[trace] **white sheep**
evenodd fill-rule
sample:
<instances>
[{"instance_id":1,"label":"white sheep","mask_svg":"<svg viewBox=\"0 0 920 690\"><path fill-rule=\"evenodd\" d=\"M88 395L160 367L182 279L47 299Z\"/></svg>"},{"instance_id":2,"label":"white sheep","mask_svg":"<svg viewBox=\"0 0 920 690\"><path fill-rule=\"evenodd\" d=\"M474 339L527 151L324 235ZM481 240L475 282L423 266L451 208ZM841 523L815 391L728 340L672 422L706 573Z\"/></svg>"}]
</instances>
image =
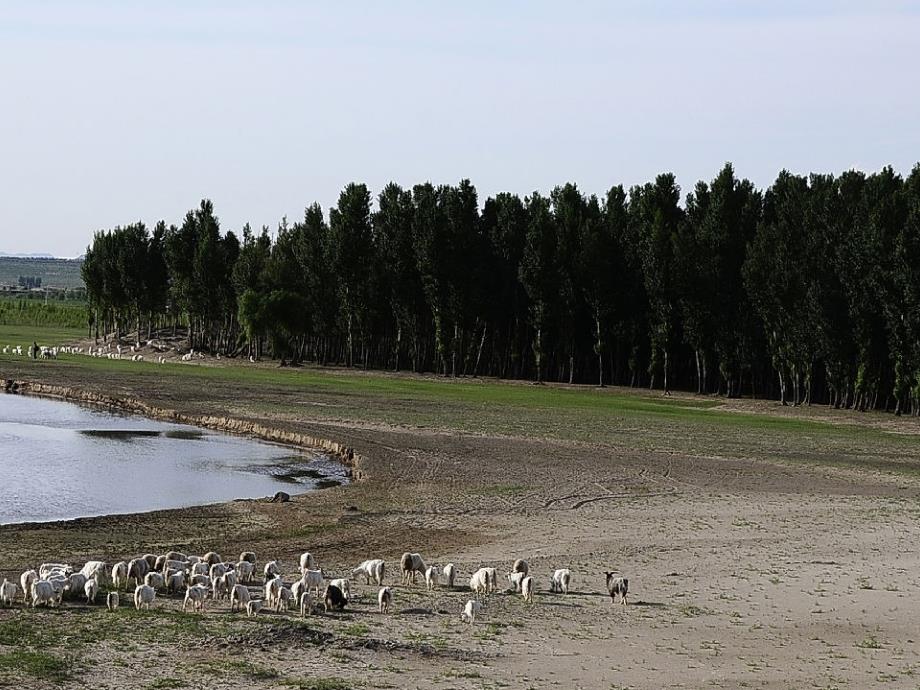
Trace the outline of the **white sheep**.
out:
<instances>
[{"instance_id":1,"label":"white sheep","mask_svg":"<svg viewBox=\"0 0 920 690\"><path fill-rule=\"evenodd\" d=\"M175 594L185 587L185 572L176 572L171 572L166 579L166 585L168 593Z\"/></svg>"},{"instance_id":2,"label":"white sheep","mask_svg":"<svg viewBox=\"0 0 920 690\"><path fill-rule=\"evenodd\" d=\"M94 604L98 593L98 584L95 578L89 578L84 585L84 593L88 604Z\"/></svg>"},{"instance_id":3,"label":"white sheep","mask_svg":"<svg viewBox=\"0 0 920 690\"><path fill-rule=\"evenodd\" d=\"M134 594L134 602L136 610L140 610L142 607L149 610L156 597L156 593L154 588L145 584L136 587Z\"/></svg>"},{"instance_id":4,"label":"white sheep","mask_svg":"<svg viewBox=\"0 0 920 690\"><path fill-rule=\"evenodd\" d=\"M20 586L23 591L23 597L24 603L29 603L31 595L31 587L33 582L39 578L38 573L34 570L30 569L23 572L20 576Z\"/></svg>"},{"instance_id":5,"label":"white sheep","mask_svg":"<svg viewBox=\"0 0 920 690\"><path fill-rule=\"evenodd\" d=\"M124 561L121 561L114 564L111 571L111 576L113 588L117 589L123 585L127 586L127 577L128 563Z\"/></svg>"},{"instance_id":6,"label":"white sheep","mask_svg":"<svg viewBox=\"0 0 920 690\"><path fill-rule=\"evenodd\" d=\"M216 579L221 577L228 572L228 568L226 564L222 563L218 563L211 565L208 573L212 581Z\"/></svg>"},{"instance_id":7,"label":"white sheep","mask_svg":"<svg viewBox=\"0 0 920 690\"><path fill-rule=\"evenodd\" d=\"M351 599L350 585L350 581L344 578L332 579L329 584L333 586L338 587L342 592L346 599Z\"/></svg>"},{"instance_id":8,"label":"white sheep","mask_svg":"<svg viewBox=\"0 0 920 690\"><path fill-rule=\"evenodd\" d=\"M313 597L309 592L303 591L300 595L298 600L299 602L300 613L301 617L305 617L307 615L312 613L313 605Z\"/></svg>"},{"instance_id":9,"label":"white sheep","mask_svg":"<svg viewBox=\"0 0 920 690\"><path fill-rule=\"evenodd\" d=\"M251 599L249 589L244 585L238 584L233 587L230 593L230 612L245 610L246 606Z\"/></svg>"},{"instance_id":10,"label":"white sheep","mask_svg":"<svg viewBox=\"0 0 920 690\"><path fill-rule=\"evenodd\" d=\"M401 558L400 563L404 584L408 585L416 583L416 578L418 574L424 575L427 569L422 556L418 553L405 552Z\"/></svg>"},{"instance_id":11,"label":"white sheep","mask_svg":"<svg viewBox=\"0 0 920 690\"><path fill-rule=\"evenodd\" d=\"M461 614L461 620L468 620L471 626L475 623L475 619L481 611L482 607L481 603L476 600L468 600Z\"/></svg>"},{"instance_id":12,"label":"white sheep","mask_svg":"<svg viewBox=\"0 0 920 690\"><path fill-rule=\"evenodd\" d=\"M606 582L607 589L611 598L611 605L615 603L618 596L623 606L627 606L628 584L628 579L625 577L615 572L605 572Z\"/></svg>"},{"instance_id":13,"label":"white sheep","mask_svg":"<svg viewBox=\"0 0 920 690\"><path fill-rule=\"evenodd\" d=\"M192 575L201 575L208 576L210 568L207 563L203 562L199 562L192 565Z\"/></svg>"},{"instance_id":14,"label":"white sheep","mask_svg":"<svg viewBox=\"0 0 920 690\"><path fill-rule=\"evenodd\" d=\"M271 607L275 605L276 598L279 596L279 592L283 585L283 579L279 576L275 576L264 584L264 597L269 607Z\"/></svg>"},{"instance_id":15,"label":"white sheep","mask_svg":"<svg viewBox=\"0 0 920 690\"><path fill-rule=\"evenodd\" d=\"M506 576L508 580L511 585L514 592L520 592L521 590L523 579L528 576L522 572L509 572Z\"/></svg>"},{"instance_id":16,"label":"white sheep","mask_svg":"<svg viewBox=\"0 0 920 690\"><path fill-rule=\"evenodd\" d=\"M281 574L281 567L280 562L276 560L273 560L266 563L263 569L263 581L267 582Z\"/></svg>"},{"instance_id":17,"label":"white sheep","mask_svg":"<svg viewBox=\"0 0 920 690\"><path fill-rule=\"evenodd\" d=\"M300 555L299 564L301 572L305 570L316 570L316 561L311 552L305 552Z\"/></svg>"},{"instance_id":18,"label":"white sheep","mask_svg":"<svg viewBox=\"0 0 920 690\"><path fill-rule=\"evenodd\" d=\"M32 583L31 590L32 608L34 608L41 604L54 607L58 599L51 582L43 579L37 579Z\"/></svg>"},{"instance_id":19,"label":"white sheep","mask_svg":"<svg viewBox=\"0 0 920 690\"><path fill-rule=\"evenodd\" d=\"M39 573L40 579L47 579L48 576L54 573L59 573L68 576L73 572L73 568L70 565L61 563L42 563L39 568Z\"/></svg>"},{"instance_id":20,"label":"white sheep","mask_svg":"<svg viewBox=\"0 0 920 690\"><path fill-rule=\"evenodd\" d=\"M107 565L105 562L97 560L91 560L86 563L80 571L87 579L95 579L100 584L104 584L107 573Z\"/></svg>"},{"instance_id":21,"label":"white sheep","mask_svg":"<svg viewBox=\"0 0 920 690\"><path fill-rule=\"evenodd\" d=\"M385 571L385 563L383 559L369 559L364 561L356 568L352 570L352 577L364 576L366 584L370 585L372 581L378 585L382 585Z\"/></svg>"},{"instance_id":22,"label":"white sheep","mask_svg":"<svg viewBox=\"0 0 920 690\"><path fill-rule=\"evenodd\" d=\"M479 568L471 577L469 583L470 590L477 594L488 593L490 590L490 582L488 572L486 568Z\"/></svg>"},{"instance_id":23,"label":"white sheep","mask_svg":"<svg viewBox=\"0 0 920 690\"><path fill-rule=\"evenodd\" d=\"M185 596L182 607L182 611L185 612L190 603L195 611L199 611L203 610L204 605L208 592L208 588L203 585L192 585L187 587Z\"/></svg>"},{"instance_id":24,"label":"white sheep","mask_svg":"<svg viewBox=\"0 0 920 690\"><path fill-rule=\"evenodd\" d=\"M13 582L11 582L4 578L2 583L0 583L0 603L4 606L12 607L16 598L18 591L17 585Z\"/></svg>"},{"instance_id":25,"label":"white sheep","mask_svg":"<svg viewBox=\"0 0 920 690\"><path fill-rule=\"evenodd\" d=\"M571 583L572 577L571 571L566 568L554 570L551 580L550 592L567 594Z\"/></svg>"},{"instance_id":26,"label":"white sheep","mask_svg":"<svg viewBox=\"0 0 920 690\"><path fill-rule=\"evenodd\" d=\"M442 572L446 580L447 586L450 590L454 588L454 583L456 575L456 566L452 563L447 563L444 567Z\"/></svg>"},{"instance_id":27,"label":"white sheep","mask_svg":"<svg viewBox=\"0 0 920 690\"><path fill-rule=\"evenodd\" d=\"M253 563L247 560L240 560L236 565L235 569L238 574L239 582L244 583L251 583L253 578L254 571L254 567Z\"/></svg>"},{"instance_id":28,"label":"white sheep","mask_svg":"<svg viewBox=\"0 0 920 690\"><path fill-rule=\"evenodd\" d=\"M82 573L72 573L68 578L65 590L71 598L75 598L83 594L84 594L84 589L87 579Z\"/></svg>"},{"instance_id":29,"label":"white sheep","mask_svg":"<svg viewBox=\"0 0 920 690\"><path fill-rule=\"evenodd\" d=\"M254 565L256 562L256 554L251 551L243 551L239 557L239 561L244 561Z\"/></svg>"},{"instance_id":30,"label":"white sheep","mask_svg":"<svg viewBox=\"0 0 920 690\"><path fill-rule=\"evenodd\" d=\"M279 588L275 602L275 607L277 612L289 609L295 600L292 590L289 588L283 586Z\"/></svg>"},{"instance_id":31,"label":"white sheep","mask_svg":"<svg viewBox=\"0 0 920 690\"><path fill-rule=\"evenodd\" d=\"M498 592L498 573L496 568L492 567L486 567L482 569L486 571L489 581L489 589L490 593Z\"/></svg>"},{"instance_id":32,"label":"white sheep","mask_svg":"<svg viewBox=\"0 0 920 690\"><path fill-rule=\"evenodd\" d=\"M440 569L436 566L429 566L425 572L425 576L426 588L430 591L436 588L440 583Z\"/></svg>"},{"instance_id":33,"label":"white sheep","mask_svg":"<svg viewBox=\"0 0 920 690\"><path fill-rule=\"evenodd\" d=\"M529 572L529 565L527 561L522 559L518 559L514 561L512 568L512 572L518 572L522 573L526 576Z\"/></svg>"},{"instance_id":34,"label":"white sheep","mask_svg":"<svg viewBox=\"0 0 920 690\"><path fill-rule=\"evenodd\" d=\"M378 603L379 611L381 614L389 612L393 597L391 588L387 587L382 587L378 593Z\"/></svg>"},{"instance_id":35,"label":"white sheep","mask_svg":"<svg viewBox=\"0 0 920 690\"><path fill-rule=\"evenodd\" d=\"M169 551L165 554L165 558L170 561L177 561L188 562L189 558L185 553L176 551L172 550L174 551Z\"/></svg>"},{"instance_id":36,"label":"white sheep","mask_svg":"<svg viewBox=\"0 0 920 690\"><path fill-rule=\"evenodd\" d=\"M119 595L117 591L110 591L107 595L106 602L106 606L109 611L115 611L119 606Z\"/></svg>"},{"instance_id":37,"label":"white sheep","mask_svg":"<svg viewBox=\"0 0 920 690\"><path fill-rule=\"evenodd\" d=\"M530 603L533 603L534 580L532 576L525 576L521 582L521 592L524 600Z\"/></svg>"},{"instance_id":38,"label":"white sheep","mask_svg":"<svg viewBox=\"0 0 920 690\"><path fill-rule=\"evenodd\" d=\"M217 563L221 563L224 561L219 554L215 552L211 551L204 554L200 559L205 562L210 566L212 566Z\"/></svg>"},{"instance_id":39,"label":"white sheep","mask_svg":"<svg viewBox=\"0 0 920 690\"><path fill-rule=\"evenodd\" d=\"M162 573L156 572L148 572L144 579L144 584L155 589L163 589L165 586L165 579Z\"/></svg>"},{"instance_id":40,"label":"white sheep","mask_svg":"<svg viewBox=\"0 0 920 690\"><path fill-rule=\"evenodd\" d=\"M132 578L135 582L136 586L140 586L143 582L144 578L150 570L150 566L145 558L135 558L128 562L126 578L125 579L126 590L127 592L129 582Z\"/></svg>"},{"instance_id":41,"label":"white sheep","mask_svg":"<svg viewBox=\"0 0 920 690\"><path fill-rule=\"evenodd\" d=\"M320 588L324 586L324 579L322 570L314 570L308 569L303 572L301 579L307 589L314 589L316 596L319 596Z\"/></svg>"},{"instance_id":42,"label":"white sheep","mask_svg":"<svg viewBox=\"0 0 920 690\"><path fill-rule=\"evenodd\" d=\"M192 575L189 580L188 584L193 586L196 585L200 585L209 588L211 581L209 577L205 574L198 574L196 575Z\"/></svg>"},{"instance_id":43,"label":"white sheep","mask_svg":"<svg viewBox=\"0 0 920 690\"><path fill-rule=\"evenodd\" d=\"M258 599L254 599L249 601L246 606L247 617L252 617L257 615L261 609L263 604L262 600Z\"/></svg>"}]
</instances>

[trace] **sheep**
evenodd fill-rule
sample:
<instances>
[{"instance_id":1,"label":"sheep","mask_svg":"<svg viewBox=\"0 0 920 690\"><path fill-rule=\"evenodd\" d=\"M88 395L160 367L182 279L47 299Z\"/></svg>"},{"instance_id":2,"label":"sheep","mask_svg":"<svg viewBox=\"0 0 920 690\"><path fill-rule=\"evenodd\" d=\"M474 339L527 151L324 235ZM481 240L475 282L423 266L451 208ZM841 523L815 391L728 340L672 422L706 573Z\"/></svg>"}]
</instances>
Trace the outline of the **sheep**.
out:
<instances>
[{"instance_id":1,"label":"sheep","mask_svg":"<svg viewBox=\"0 0 920 690\"><path fill-rule=\"evenodd\" d=\"M313 598L311 594L305 591L306 592L301 593L298 600L299 602L300 613L301 617L305 617L307 615L312 613L313 605Z\"/></svg>"},{"instance_id":2,"label":"sheep","mask_svg":"<svg viewBox=\"0 0 920 690\"><path fill-rule=\"evenodd\" d=\"M254 565L256 562L256 554L251 551L243 551L239 557L239 561L244 561Z\"/></svg>"},{"instance_id":3,"label":"sheep","mask_svg":"<svg viewBox=\"0 0 920 690\"><path fill-rule=\"evenodd\" d=\"M126 578L125 577L126 592L128 589L128 584L131 579L134 579L136 586L140 586L144 578L150 570L150 567L145 558L133 558L128 564Z\"/></svg>"},{"instance_id":4,"label":"sheep","mask_svg":"<svg viewBox=\"0 0 920 690\"><path fill-rule=\"evenodd\" d=\"M252 617L257 615L261 609L263 604L262 600L258 599L254 599L256 600L251 600L247 603L246 608L247 616Z\"/></svg>"},{"instance_id":5,"label":"sheep","mask_svg":"<svg viewBox=\"0 0 920 690\"><path fill-rule=\"evenodd\" d=\"M204 605L208 592L208 588L203 585L193 585L187 587L185 596L182 607L184 613L190 603L195 611L199 611L203 610Z\"/></svg>"},{"instance_id":6,"label":"sheep","mask_svg":"<svg viewBox=\"0 0 920 690\"><path fill-rule=\"evenodd\" d=\"M372 580L378 585L382 585L385 571L385 562L381 559L369 559L364 561L356 568L352 570L352 577L364 576L366 584L370 585Z\"/></svg>"},{"instance_id":7,"label":"sheep","mask_svg":"<svg viewBox=\"0 0 920 690\"><path fill-rule=\"evenodd\" d=\"M327 613L331 610L343 610L347 604L347 600L344 595L341 589L333 585L327 586L323 596L325 613Z\"/></svg>"},{"instance_id":8,"label":"sheep","mask_svg":"<svg viewBox=\"0 0 920 690\"><path fill-rule=\"evenodd\" d=\"M224 574L221 579L225 590L229 593L230 590L238 584L238 576L236 572L230 570Z\"/></svg>"},{"instance_id":9,"label":"sheep","mask_svg":"<svg viewBox=\"0 0 920 690\"><path fill-rule=\"evenodd\" d=\"M53 591L55 600L57 604L61 603L65 591L69 585L69 578L61 574L51 574L46 581L50 583Z\"/></svg>"},{"instance_id":10,"label":"sheep","mask_svg":"<svg viewBox=\"0 0 920 690\"><path fill-rule=\"evenodd\" d=\"M623 606L627 606L628 580L629 579L615 572L605 572L606 582L607 589L611 598L611 605L615 603L618 596Z\"/></svg>"},{"instance_id":11,"label":"sheep","mask_svg":"<svg viewBox=\"0 0 920 690\"><path fill-rule=\"evenodd\" d=\"M161 573L155 572L148 572L144 579L144 584L155 589L163 589L165 586L165 578Z\"/></svg>"},{"instance_id":12,"label":"sheep","mask_svg":"<svg viewBox=\"0 0 920 690\"><path fill-rule=\"evenodd\" d=\"M521 582L521 591L523 598L526 602L533 603L534 580L532 576L525 576Z\"/></svg>"},{"instance_id":13,"label":"sheep","mask_svg":"<svg viewBox=\"0 0 920 690\"><path fill-rule=\"evenodd\" d=\"M181 552L175 551L170 551L165 554L166 560L173 561L182 561L187 563L189 559L187 555Z\"/></svg>"},{"instance_id":14,"label":"sheep","mask_svg":"<svg viewBox=\"0 0 920 690\"><path fill-rule=\"evenodd\" d=\"M209 588L211 582L210 578L206 575L200 574L192 575L188 583L193 586L196 585L201 585Z\"/></svg>"},{"instance_id":15,"label":"sheep","mask_svg":"<svg viewBox=\"0 0 920 690\"><path fill-rule=\"evenodd\" d=\"M185 572L173 572L166 578L166 585L168 593L174 594L181 590L185 585Z\"/></svg>"},{"instance_id":16,"label":"sheep","mask_svg":"<svg viewBox=\"0 0 920 690\"><path fill-rule=\"evenodd\" d=\"M523 572L509 572L506 576L508 580L511 585L514 592L520 592L522 589L522 583L523 579L528 576Z\"/></svg>"},{"instance_id":17,"label":"sheep","mask_svg":"<svg viewBox=\"0 0 920 690\"><path fill-rule=\"evenodd\" d=\"M82 573L74 573L69 576L65 590L70 596L74 598L84 593L84 589L87 579Z\"/></svg>"},{"instance_id":18,"label":"sheep","mask_svg":"<svg viewBox=\"0 0 920 690\"><path fill-rule=\"evenodd\" d=\"M423 576L427 568L421 555L417 553L411 553L407 552L402 555L400 563L404 584L409 585L411 580L412 585L416 582L416 576L421 573Z\"/></svg>"},{"instance_id":19,"label":"sheep","mask_svg":"<svg viewBox=\"0 0 920 690\"><path fill-rule=\"evenodd\" d=\"M23 597L24 603L29 603L31 594L31 588L32 584L38 577L38 573L34 570L30 569L23 572L20 576L20 586L23 591Z\"/></svg>"},{"instance_id":20,"label":"sheep","mask_svg":"<svg viewBox=\"0 0 920 690\"><path fill-rule=\"evenodd\" d=\"M522 559L516 559L513 564L512 568L512 572L517 572L522 573L526 576L529 572L529 565L527 561Z\"/></svg>"},{"instance_id":21,"label":"sheep","mask_svg":"<svg viewBox=\"0 0 920 690\"><path fill-rule=\"evenodd\" d=\"M263 569L263 579L266 583L280 574L281 570L280 562L275 560L266 563Z\"/></svg>"},{"instance_id":22,"label":"sheep","mask_svg":"<svg viewBox=\"0 0 920 690\"><path fill-rule=\"evenodd\" d=\"M436 566L429 566L425 572L425 576L426 588L430 591L436 588L440 583L440 569Z\"/></svg>"},{"instance_id":23,"label":"sheep","mask_svg":"<svg viewBox=\"0 0 920 690\"><path fill-rule=\"evenodd\" d=\"M105 581L107 566L105 562L97 560L91 560L84 565L80 572L88 579L95 579L98 583L103 584Z\"/></svg>"},{"instance_id":24,"label":"sheep","mask_svg":"<svg viewBox=\"0 0 920 690\"><path fill-rule=\"evenodd\" d=\"M165 555L161 555L157 557L154 565L153 570L159 571L163 571L167 559Z\"/></svg>"},{"instance_id":25,"label":"sheep","mask_svg":"<svg viewBox=\"0 0 920 690\"><path fill-rule=\"evenodd\" d=\"M227 565L223 563L217 563L210 566L209 575L213 582L217 578L221 577L228 572Z\"/></svg>"},{"instance_id":26,"label":"sheep","mask_svg":"<svg viewBox=\"0 0 920 690\"><path fill-rule=\"evenodd\" d=\"M275 600L278 596L278 593L283 586L283 582L281 576L276 576L264 584L264 596L268 606L271 607L275 604Z\"/></svg>"},{"instance_id":27,"label":"sheep","mask_svg":"<svg viewBox=\"0 0 920 690\"><path fill-rule=\"evenodd\" d=\"M114 564L111 571L112 587L118 589L123 583L127 587L127 579L128 563L124 561L121 561Z\"/></svg>"},{"instance_id":28,"label":"sheep","mask_svg":"<svg viewBox=\"0 0 920 690\"><path fill-rule=\"evenodd\" d=\"M319 589L324 585L324 579L322 570L312 570L308 569L304 571L301 579L307 589L313 588L317 596L319 596Z\"/></svg>"},{"instance_id":29,"label":"sheep","mask_svg":"<svg viewBox=\"0 0 920 690\"><path fill-rule=\"evenodd\" d=\"M481 611L483 605L478 601L472 599L467 601L463 610L460 615L461 621L468 620L471 626L475 623L475 619Z\"/></svg>"},{"instance_id":30,"label":"sheep","mask_svg":"<svg viewBox=\"0 0 920 690\"><path fill-rule=\"evenodd\" d=\"M477 594L489 593L490 585L489 575L486 568L479 568L471 577L469 583L469 589Z\"/></svg>"},{"instance_id":31,"label":"sheep","mask_svg":"<svg viewBox=\"0 0 920 690\"><path fill-rule=\"evenodd\" d=\"M205 562L210 566L212 566L217 563L222 563L223 561L220 555L215 552L208 552L202 556L201 560Z\"/></svg>"},{"instance_id":32,"label":"sheep","mask_svg":"<svg viewBox=\"0 0 920 690\"><path fill-rule=\"evenodd\" d=\"M155 570L155 565L157 558L157 554L147 553L141 557L146 561L148 565L148 570Z\"/></svg>"},{"instance_id":33,"label":"sheep","mask_svg":"<svg viewBox=\"0 0 920 690\"><path fill-rule=\"evenodd\" d=\"M331 580L329 584L333 586L338 587L342 592L346 599L351 599L350 584L349 580L342 578Z\"/></svg>"},{"instance_id":34,"label":"sheep","mask_svg":"<svg viewBox=\"0 0 920 690\"><path fill-rule=\"evenodd\" d=\"M203 562L198 562L192 566L192 575L203 575L207 576L209 572L210 568L207 563Z\"/></svg>"},{"instance_id":35,"label":"sheep","mask_svg":"<svg viewBox=\"0 0 920 690\"><path fill-rule=\"evenodd\" d=\"M449 563L443 567L443 571L442 571L447 583L447 587L450 589L454 589L454 583L456 575L456 568L453 563Z\"/></svg>"},{"instance_id":36,"label":"sheep","mask_svg":"<svg viewBox=\"0 0 920 690\"><path fill-rule=\"evenodd\" d=\"M242 583L251 583L253 578L254 571L254 567L253 563L247 560L240 560L236 565L235 569L239 575L239 581Z\"/></svg>"},{"instance_id":37,"label":"sheep","mask_svg":"<svg viewBox=\"0 0 920 690\"><path fill-rule=\"evenodd\" d=\"M295 600L291 589L283 586L279 588L275 603L276 612L280 612L288 609Z\"/></svg>"},{"instance_id":38,"label":"sheep","mask_svg":"<svg viewBox=\"0 0 920 690\"><path fill-rule=\"evenodd\" d=\"M230 592L230 611L234 613L234 610L243 611L250 600L250 594L249 589L245 586L237 583Z\"/></svg>"},{"instance_id":39,"label":"sheep","mask_svg":"<svg viewBox=\"0 0 920 690\"><path fill-rule=\"evenodd\" d=\"M86 580L84 587L84 593L88 604L94 604L98 593L98 582L93 578Z\"/></svg>"},{"instance_id":40,"label":"sheep","mask_svg":"<svg viewBox=\"0 0 920 690\"><path fill-rule=\"evenodd\" d=\"M2 583L0 583L0 605L12 607L17 596L18 590L17 585L13 582L11 582L4 578Z\"/></svg>"},{"instance_id":41,"label":"sheep","mask_svg":"<svg viewBox=\"0 0 920 690\"><path fill-rule=\"evenodd\" d=\"M572 579L571 571L566 568L555 570L551 578L550 591L556 593L568 594L569 587Z\"/></svg>"},{"instance_id":42,"label":"sheep","mask_svg":"<svg viewBox=\"0 0 920 690\"><path fill-rule=\"evenodd\" d=\"M153 587L144 584L136 587L134 594L134 602L136 610L140 610L142 607L149 610L152 604L155 599L156 593Z\"/></svg>"},{"instance_id":43,"label":"sheep","mask_svg":"<svg viewBox=\"0 0 920 690\"><path fill-rule=\"evenodd\" d=\"M378 593L378 605L380 614L388 613L391 605L393 596L391 588L387 587L382 587Z\"/></svg>"},{"instance_id":44,"label":"sheep","mask_svg":"<svg viewBox=\"0 0 920 690\"><path fill-rule=\"evenodd\" d=\"M31 591L31 605L34 608L41 604L52 607L55 606L58 599L51 582L43 579L38 579L32 582Z\"/></svg>"},{"instance_id":45,"label":"sheep","mask_svg":"<svg viewBox=\"0 0 920 690\"><path fill-rule=\"evenodd\" d=\"M39 573L40 579L47 579L47 576L55 572L59 572L67 577L73 572L73 568L69 565L60 563L44 563L39 566Z\"/></svg>"},{"instance_id":46,"label":"sheep","mask_svg":"<svg viewBox=\"0 0 920 690\"><path fill-rule=\"evenodd\" d=\"M180 571L184 573L189 567L187 562L183 560L165 559L164 560L160 567L156 569L166 575L167 575L169 570L176 571Z\"/></svg>"},{"instance_id":47,"label":"sheep","mask_svg":"<svg viewBox=\"0 0 920 690\"><path fill-rule=\"evenodd\" d=\"M311 552L305 552L300 555L299 562L301 572L308 569L313 570L317 569L316 566L316 561Z\"/></svg>"},{"instance_id":48,"label":"sheep","mask_svg":"<svg viewBox=\"0 0 920 690\"><path fill-rule=\"evenodd\" d=\"M106 606L109 611L115 611L119 606L119 595L117 591L110 591L107 595L106 602Z\"/></svg>"}]
</instances>

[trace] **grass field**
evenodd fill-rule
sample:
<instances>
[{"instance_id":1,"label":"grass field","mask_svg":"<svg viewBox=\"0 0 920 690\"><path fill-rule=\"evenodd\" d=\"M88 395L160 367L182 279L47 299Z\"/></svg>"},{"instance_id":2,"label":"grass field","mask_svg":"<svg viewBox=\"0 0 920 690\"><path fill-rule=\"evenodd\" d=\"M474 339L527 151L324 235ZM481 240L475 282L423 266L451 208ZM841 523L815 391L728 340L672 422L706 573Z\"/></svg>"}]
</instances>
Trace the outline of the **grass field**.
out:
<instances>
[{"instance_id":1,"label":"grass field","mask_svg":"<svg viewBox=\"0 0 920 690\"><path fill-rule=\"evenodd\" d=\"M0 297L0 325L49 327L83 329L87 323L88 317L87 305L81 301L42 300L4 297Z\"/></svg>"},{"instance_id":2,"label":"grass field","mask_svg":"<svg viewBox=\"0 0 920 690\"><path fill-rule=\"evenodd\" d=\"M25 347L33 342L43 345L54 346L74 342L87 335L85 329L50 326L16 325L0 325L0 348L4 345L21 345Z\"/></svg>"}]
</instances>

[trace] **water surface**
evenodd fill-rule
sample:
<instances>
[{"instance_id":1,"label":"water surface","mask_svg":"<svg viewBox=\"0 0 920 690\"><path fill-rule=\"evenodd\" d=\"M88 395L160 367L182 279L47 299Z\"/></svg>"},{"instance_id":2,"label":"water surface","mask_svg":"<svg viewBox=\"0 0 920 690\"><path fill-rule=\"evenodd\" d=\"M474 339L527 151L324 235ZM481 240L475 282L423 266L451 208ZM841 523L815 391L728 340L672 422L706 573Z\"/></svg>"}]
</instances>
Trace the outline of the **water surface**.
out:
<instances>
[{"instance_id":1,"label":"water surface","mask_svg":"<svg viewBox=\"0 0 920 690\"><path fill-rule=\"evenodd\" d=\"M345 481L345 468L327 456L183 425L164 423L141 417L107 412L70 403L24 396L0 394L0 524L68 519L118 513L130 513L273 495L278 490L296 493Z\"/></svg>"}]
</instances>

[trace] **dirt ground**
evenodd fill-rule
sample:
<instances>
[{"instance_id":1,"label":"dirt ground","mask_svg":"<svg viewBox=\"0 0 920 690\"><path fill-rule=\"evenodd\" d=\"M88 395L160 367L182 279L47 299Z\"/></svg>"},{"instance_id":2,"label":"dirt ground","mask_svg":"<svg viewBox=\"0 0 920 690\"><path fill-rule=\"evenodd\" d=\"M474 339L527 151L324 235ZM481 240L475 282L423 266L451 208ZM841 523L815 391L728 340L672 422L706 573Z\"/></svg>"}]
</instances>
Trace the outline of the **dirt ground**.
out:
<instances>
[{"instance_id":1,"label":"dirt ground","mask_svg":"<svg viewBox=\"0 0 920 690\"><path fill-rule=\"evenodd\" d=\"M251 620L228 612L227 602L210 602L204 615L174 616L182 600L159 596L153 614L110 613L73 602L58 610L0 609L0 682L22 687L175 688L312 688L381 687L472 688L815 688L920 687L920 549L920 473L852 464L791 462L775 451L769 428L732 455L630 447L611 440L552 438L320 417L272 402L303 394L287 389L244 391L228 383L203 391L173 379L167 387L152 376L92 378L68 367L2 363L0 377L78 387L196 414L219 414L329 439L355 448L362 479L348 486L297 496L286 505L247 500L189 509L48 524L0 526L0 576L12 577L46 560L116 559L174 548L196 554L213 548L228 559L244 549L256 551L260 563L281 558L288 581L295 576L297 554L310 549L328 574L342 575L366 557L386 558L395 613L376 613L376 588L354 583L358 595L346 613L310 616L268 613ZM484 597L482 617L472 626L459 621L470 573L485 564L506 572L515 558L527 558L539 589L533 605L508 592ZM852 425L916 434L917 421L816 410L787 410L766 401L724 402L728 411L846 423L851 452L858 455L862 441ZM430 564L456 563L461 587L432 591L398 584L398 558L405 550L420 551ZM618 570L630 578L629 606L612 605L603 588L606 570ZM573 593L549 594L549 574L562 566L574 571ZM897 444L887 457L910 469L918 458Z\"/></svg>"}]
</instances>

